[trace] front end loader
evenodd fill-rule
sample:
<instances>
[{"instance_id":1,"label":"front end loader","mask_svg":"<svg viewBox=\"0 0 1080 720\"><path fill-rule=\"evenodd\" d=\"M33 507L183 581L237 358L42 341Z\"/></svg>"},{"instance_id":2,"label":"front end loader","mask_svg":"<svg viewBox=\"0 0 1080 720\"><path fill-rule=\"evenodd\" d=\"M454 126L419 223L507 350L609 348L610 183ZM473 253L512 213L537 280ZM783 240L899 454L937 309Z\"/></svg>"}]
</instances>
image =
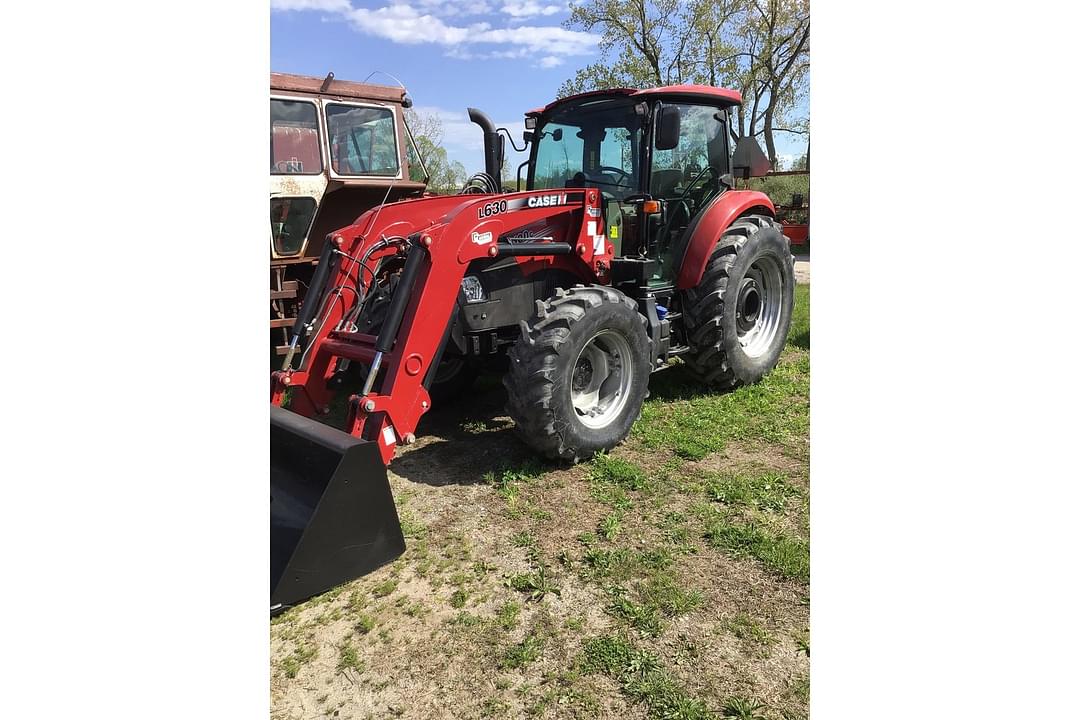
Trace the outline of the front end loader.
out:
<instances>
[{"instance_id":1,"label":"front end loader","mask_svg":"<svg viewBox=\"0 0 1080 720\"><path fill-rule=\"evenodd\" d=\"M293 331L288 361L271 376L272 504L294 537L273 551L272 609L285 607L390 561L404 550L385 472L398 446L414 443L419 422L451 383L459 388L479 369L503 368L509 413L523 442L543 457L573 463L621 443L641 411L651 373L679 362L702 383L724 389L757 381L774 367L786 341L793 303L793 259L769 198L762 193L735 189L735 177L763 176L769 164L753 139L732 137L731 112L742 100L734 91L702 86L675 86L645 90L606 90L566 98L526 114L525 141L531 144L526 191L504 192L499 178L504 140L484 114L470 108L470 118L484 129L486 171L471 179L463 193L387 204L364 212L353 224L330 233ZM348 398L346 424L340 431L320 424L346 375L358 371L363 386Z\"/></svg>"}]
</instances>

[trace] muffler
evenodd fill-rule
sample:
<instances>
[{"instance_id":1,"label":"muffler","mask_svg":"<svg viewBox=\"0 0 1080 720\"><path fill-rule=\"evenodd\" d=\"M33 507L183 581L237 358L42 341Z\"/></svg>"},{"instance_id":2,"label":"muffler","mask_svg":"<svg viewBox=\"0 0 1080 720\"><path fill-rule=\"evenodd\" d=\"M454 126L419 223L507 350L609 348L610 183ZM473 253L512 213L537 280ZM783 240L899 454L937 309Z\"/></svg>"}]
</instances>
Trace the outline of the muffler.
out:
<instances>
[{"instance_id":1,"label":"muffler","mask_svg":"<svg viewBox=\"0 0 1080 720\"><path fill-rule=\"evenodd\" d=\"M271 434L270 517L271 573L270 601L272 615L345 582L368 573L402 555L405 544L385 468L377 445L271 404L270 429Z\"/></svg>"}]
</instances>

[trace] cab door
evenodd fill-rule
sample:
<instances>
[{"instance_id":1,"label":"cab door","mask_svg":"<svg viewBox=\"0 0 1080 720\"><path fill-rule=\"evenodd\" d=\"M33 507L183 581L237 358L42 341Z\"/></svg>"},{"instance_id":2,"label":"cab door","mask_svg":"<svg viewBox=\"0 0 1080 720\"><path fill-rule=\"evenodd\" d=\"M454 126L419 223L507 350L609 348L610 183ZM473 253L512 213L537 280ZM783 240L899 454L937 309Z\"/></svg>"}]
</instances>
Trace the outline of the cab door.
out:
<instances>
[{"instance_id":1,"label":"cab door","mask_svg":"<svg viewBox=\"0 0 1080 720\"><path fill-rule=\"evenodd\" d=\"M673 282L676 270L672 259L678 257L677 248L686 241L687 229L708 204L726 187L720 179L730 171L726 112L715 106L690 103L657 103L653 117L659 117L661 107L676 108L679 116L678 142L673 148L657 149L657 129L654 122L648 194L660 202L661 214L650 226L650 256L657 260L659 268L654 280L659 284Z\"/></svg>"}]
</instances>

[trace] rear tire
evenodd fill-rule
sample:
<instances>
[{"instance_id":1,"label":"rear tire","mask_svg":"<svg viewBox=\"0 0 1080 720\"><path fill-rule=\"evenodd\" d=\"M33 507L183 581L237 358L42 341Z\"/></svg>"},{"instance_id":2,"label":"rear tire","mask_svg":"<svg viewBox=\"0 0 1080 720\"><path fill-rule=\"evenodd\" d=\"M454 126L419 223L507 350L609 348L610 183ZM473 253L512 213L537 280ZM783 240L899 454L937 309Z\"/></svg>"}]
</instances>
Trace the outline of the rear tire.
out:
<instances>
[{"instance_id":1,"label":"rear tire","mask_svg":"<svg viewBox=\"0 0 1080 720\"><path fill-rule=\"evenodd\" d=\"M756 382L775 367L785 344L791 323L795 281L790 246L778 222L767 216L749 215L737 219L721 236L709 260L698 287L683 292L684 314L690 351L686 356L686 364L691 373L702 382L721 388L732 388Z\"/></svg>"},{"instance_id":2,"label":"rear tire","mask_svg":"<svg viewBox=\"0 0 1080 720\"><path fill-rule=\"evenodd\" d=\"M650 369L651 348L645 320L632 299L607 286L577 286L568 290L558 289L554 298L537 302L537 312L529 322L522 321L522 335L509 352L510 368L503 381L508 394L507 412L515 422L518 435L531 448L545 457L576 462L613 447L626 438L646 396Z\"/></svg>"}]
</instances>

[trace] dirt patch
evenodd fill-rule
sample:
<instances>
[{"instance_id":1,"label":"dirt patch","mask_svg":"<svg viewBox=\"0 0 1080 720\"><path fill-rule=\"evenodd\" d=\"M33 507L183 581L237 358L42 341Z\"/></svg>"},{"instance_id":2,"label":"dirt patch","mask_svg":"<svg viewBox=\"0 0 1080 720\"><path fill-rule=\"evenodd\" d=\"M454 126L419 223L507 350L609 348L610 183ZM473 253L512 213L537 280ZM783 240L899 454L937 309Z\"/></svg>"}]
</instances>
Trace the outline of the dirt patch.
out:
<instances>
[{"instance_id":1,"label":"dirt patch","mask_svg":"<svg viewBox=\"0 0 1080 720\"><path fill-rule=\"evenodd\" d=\"M710 472L778 471L803 486L808 480L808 454L755 443L729 443L724 450L691 462L629 442L611 454L641 469L648 480L639 487L595 480L590 466L539 465L515 437L501 411L501 389L490 387L470 400L465 417L448 412L425 418L424 434L388 468L394 496L408 534L406 554L392 564L290 611L271 625L272 718L647 718L647 706L630 700L615 677L581 672L582 645L590 638L618 632L655 655L679 685L716 712L731 695L751 697L765 704L767 718L805 717L808 659L797 644L809 623L808 584L780 576L753 559L713 546L704 537L702 478ZM653 630L643 630L612 607L622 592L634 610L657 615ZM653 585L675 594L676 601L648 599ZM598 561L611 556L629 563L617 573ZM530 465L534 469L514 475L500 487L501 473ZM794 524L803 509L794 503L782 517Z\"/></svg>"}]
</instances>

